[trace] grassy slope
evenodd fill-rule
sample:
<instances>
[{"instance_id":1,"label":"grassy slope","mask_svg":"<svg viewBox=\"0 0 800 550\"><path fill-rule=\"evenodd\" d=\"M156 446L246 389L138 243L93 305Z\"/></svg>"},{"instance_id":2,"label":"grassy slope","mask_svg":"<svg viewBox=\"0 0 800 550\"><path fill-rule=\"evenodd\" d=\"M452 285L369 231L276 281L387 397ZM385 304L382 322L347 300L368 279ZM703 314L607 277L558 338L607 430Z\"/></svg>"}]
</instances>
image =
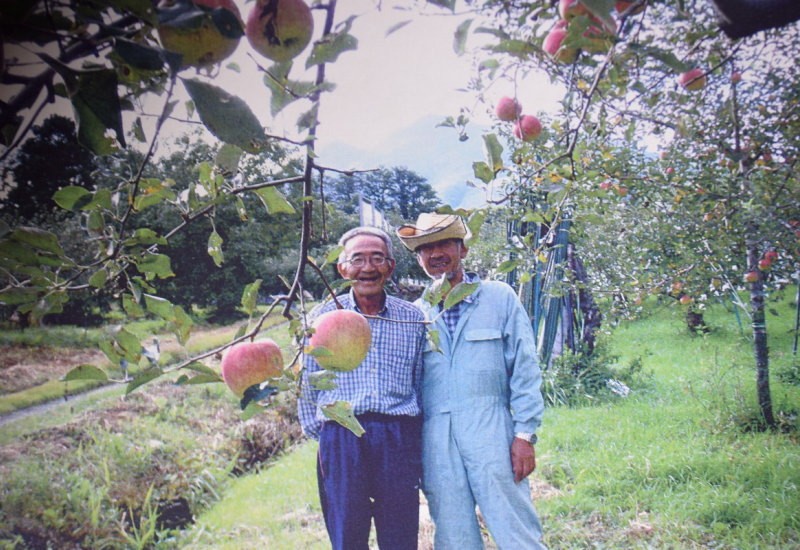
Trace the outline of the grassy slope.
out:
<instances>
[{"instance_id":1,"label":"grassy slope","mask_svg":"<svg viewBox=\"0 0 800 550\"><path fill-rule=\"evenodd\" d=\"M648 319L619 326L612 335L611 348L623 366L640 357L652 377L628 398L591 407L548 409L537 446L538 464L534 496L545 527L547 544L555 548L800 548L800 458L797 435L745 432L736 428L736 422L754 414L755 379L750 341L742 336L734 315L721 309L706 316L714 331L705 337L687 335L679 308L664 308ZM222 548L249 547L250 543L271 548L325 547L324 530L319 518L314 471L314 446L307 443L261 474L238 480L229 494L198 521L197 528L187 534L187 547ZM791 363L792 306L786 303L772 306L780 316L768 315L772 373L788 368ZM776 411L800 409L800 390L777 383L773 375L772 392Z\"/></svg>"}]
</instances>

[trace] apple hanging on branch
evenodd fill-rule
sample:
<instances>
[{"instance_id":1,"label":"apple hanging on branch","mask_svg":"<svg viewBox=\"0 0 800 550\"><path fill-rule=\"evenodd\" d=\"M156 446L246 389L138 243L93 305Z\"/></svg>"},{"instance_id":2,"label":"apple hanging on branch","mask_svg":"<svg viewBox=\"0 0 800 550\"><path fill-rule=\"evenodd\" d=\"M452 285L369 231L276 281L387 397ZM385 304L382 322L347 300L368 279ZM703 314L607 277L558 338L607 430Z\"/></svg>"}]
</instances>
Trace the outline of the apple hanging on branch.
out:
<instances>
[{"instance_id":1,"label":"apple hanging on branch","mask_svg":"<svg viewBox=\"0 0 800 550\"><path fill-rule=\"evenodd\" d=\"M498 119L506 122L515 121L520 114L522 109L521 104L516 99L506 96L500 98L495 107L495 113Z\"/></svg>"},{"instance_id":2,"label":"apple hanging on branch","mask_svg":"<svg viewBox=\"0 0 800 550\"><path fill-rule=\"evenodd\" d=\"M255 4L248 16L246 24L246 35L253 49L266 58L278 62L286 62L300 54L310 42L313 33L314 23L311 11L307 4L302 0L256 0Z\"/></svg>"},{"instance_id":3,"label":"apple hanging on branch","mask_svg":"<svg viewBox=\"0 0 800 550\"><path fill-rule=\"evenodd\" d=\"M257 386L271 379L281 377L284 368L282 353L280 347L271 339L258 340L260 341L239 343L227 349L221 363L222 378L232 392L239 398L243 398L250 388Z\"/></svg>"},{"instance_id":4,"label":"apple hanging on branch","mask_svg":"<svg viewBox=\"0 0 800 550\"><path fill-rule=\"evenodd\" d=\"M540 120L536 117L532 115L522 115L514 126L513 133L515 137L526 142L536 139L542 133L542 126Z\"/></svg>"},{"instance_id":5,"label":"apple hanging on branch","mask_svg":"<svg viewBox=\"0 0 800 550\"><path fill-rule=\"evenodd\" d=\"M703 89L707 83L707 78L704 72L698 68L693 68L679 75L678 82L680 86L689 91L697 91Z\"/></svg>"},{"instance_id":6,"label":"apple hanging on branch","mask_svg":"<svg viewBox=\"0 0 800 550\"><path fill-rule=\"evenodd\" d=\"M338 309L324 313L315 319L312 324L313 333L310 338L307 353L311 354L323 369L340 372L352 371L362 363L368 352L371 345L371 330L367 319L355 311L342 309Z\"/></svg>"},{"instance_id":7,"label":"apple hanging on branch","mask_svg":"<svg viewBox=\"0 0 800 550\"><path fill-rule=\"evenodd\" d=\"M244 27L239 10L232 0L161 0L157 6L158 21L157 32L162 45L165 50L181 55L181 68L195 67L204 68L212 66L229 57L235 51L244 32Z\"/></svg>"}]
</instances>

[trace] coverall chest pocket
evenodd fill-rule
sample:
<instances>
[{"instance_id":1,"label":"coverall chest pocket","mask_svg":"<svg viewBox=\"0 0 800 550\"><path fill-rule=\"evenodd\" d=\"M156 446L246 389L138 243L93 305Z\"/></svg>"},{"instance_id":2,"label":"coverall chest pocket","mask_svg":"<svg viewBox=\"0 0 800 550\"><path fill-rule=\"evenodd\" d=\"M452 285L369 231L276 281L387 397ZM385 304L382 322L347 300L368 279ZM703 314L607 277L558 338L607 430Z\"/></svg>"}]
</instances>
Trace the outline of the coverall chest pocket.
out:
<instances>
[{"instance_id":1,"label":"coverall chest pocket","mask_svg":"<svg viewBox=\"0 0 800 550\"><path fill-rule=\"evenodd\" d=\"M466 359L466 367L470 370L483 371L492 370L496 370L504 366L503 345L503 340L501 331L494 329L474 329L465 331L464 338L466 342L464 358Z\"/></svg>"}]
</instances>

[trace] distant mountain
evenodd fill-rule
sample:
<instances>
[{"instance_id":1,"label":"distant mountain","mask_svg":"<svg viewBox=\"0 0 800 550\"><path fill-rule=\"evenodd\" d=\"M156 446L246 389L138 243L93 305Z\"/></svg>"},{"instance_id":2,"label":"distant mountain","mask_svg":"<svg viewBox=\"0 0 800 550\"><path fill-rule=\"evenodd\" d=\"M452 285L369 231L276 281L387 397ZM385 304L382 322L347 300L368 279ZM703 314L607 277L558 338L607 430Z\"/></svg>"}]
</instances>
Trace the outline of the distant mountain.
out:
<instances>
[{"instance_id":1,"label":"distant mountain","mask_svg":"<svg viewBox=\"0 0 800 550\"><path fill-rule=\"evenodd\" d=\"M392 134L391 138L376 144L368 150L339 142L321 145L318 151L320 164L339 169L362 169L402 166L425 178L437 192L442 201L451 206L468 208L480 206L485 202L481 191L467 185L466 181L475 181L472 170L472 163L483 159L483 149L480 134L481 128L470 128L470 140L459 142L457 132L451 128L437 127L444 117L428 116Z\"/></svg>"}]
</instances>

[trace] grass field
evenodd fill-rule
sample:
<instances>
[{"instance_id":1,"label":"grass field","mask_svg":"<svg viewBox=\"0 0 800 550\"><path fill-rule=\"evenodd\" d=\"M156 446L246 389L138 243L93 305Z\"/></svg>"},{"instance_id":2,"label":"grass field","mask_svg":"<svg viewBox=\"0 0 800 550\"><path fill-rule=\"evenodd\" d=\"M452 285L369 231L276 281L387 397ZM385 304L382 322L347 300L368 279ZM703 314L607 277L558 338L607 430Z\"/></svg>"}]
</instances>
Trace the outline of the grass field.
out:
<instances>
[{"instance_id":1,"label":"grass field","mask_svg":"<svg viewBox=\"0 0 800 550\"><path fill-rule=\"evenodd\" d=\"M680 307L655 305L647 317L613 327L602 339L616 372L635 372L629 397L582 398L580 406L548 406L537 446L538 467L532 478L532 492L550 548L657 549L800 549L800 460L797 412L800 408L798 363L792 352L795 305L787 301L768 304L773 405L782 428L774 432L758 432L754 367L747 323L740 325L733 313L720 305L705 316L713 331L702 336L688 333ZM101 401L77 404L74 400L12 426L0 426L0 476L4 498L0 503L0 548L64 547L76 537L84 547L125 548L236 548L313 549L329 547L317 499L314 442L291 443L297 435L296 421L284 413L276 424L262 414L242 423L235 398L220 384L192 387L163 384L141 388L124 399L117 393ZM156 506L183 500L189 503L196 522L183 531L156 532ZM433 525L423 520L419 548L431 549ZM264 333L289 346L287 331L281 327ZM217 336L207 335L196 344L214 348ZM291 444L282 456L273 452Z\"/></svg>"}]
</instances>

